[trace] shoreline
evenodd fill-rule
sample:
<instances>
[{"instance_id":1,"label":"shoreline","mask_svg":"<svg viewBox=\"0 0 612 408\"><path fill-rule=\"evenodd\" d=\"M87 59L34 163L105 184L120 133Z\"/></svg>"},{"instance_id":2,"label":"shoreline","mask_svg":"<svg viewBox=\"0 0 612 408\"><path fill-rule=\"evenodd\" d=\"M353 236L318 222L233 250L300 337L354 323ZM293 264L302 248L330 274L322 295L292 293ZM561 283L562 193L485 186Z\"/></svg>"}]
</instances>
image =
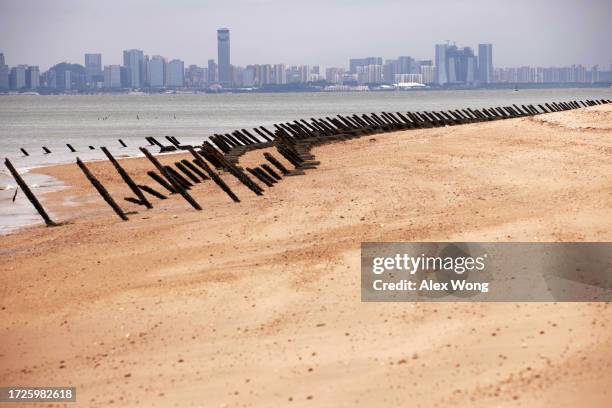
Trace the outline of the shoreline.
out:
<instances>
[{"instance_id":1,"label":"shoreline","mask_svg":"<svg viewBox=\"0 0 612 408\"><path fill-rule=\"evenodd\" d=\"M564 83L492 83L486 86L434 86L423 84L409 88L379 88L380 85L367 89L360 89L370 85L350 85L355 89L345 89L339 90L322 88L318 85L299 84L304 87L270 88L271 89L253 87L233 88L216 90L204 89L168 89L164 88L142 89L135 90L127 89L100 91L85 89L69 92L58 92L51 90L43 90L42 92L27 90L21 92L17 91L8 91L0 92L0 97L5 95L12 96L78 96L99 95L138 96L161 95L182 95L205 94L209 95L230 94L288 94L311 93L347 93L378 92L447 91L466 91L533 90L568 89L607 89L612 88L612 81L596 83L588 82ZM343 86L338 84L328 83L325 87Z\"/></svg>"},{"instance_id":2,"label":"shoreline","mask_svg":"<svg viewBox=\"0 0 612 408\"><path fill-rule=\"evenodd\" d=\"M13 211L4 213L0 217L0 236L10 235L26 228L40 226L44 224L31 204L25 197L20 188L16 201L11 201L17 187L16 182L9 173L5 177L13 183L0 188L0 206L13 206ZM47 196L71 188L59 178L48 173L55 174L57 170L61 173L70 166L76 167L76 162L66 163L47 164L22 168L17 169L28 185L44 206ZM140 153L134 156L124 155L116 155L117 160L144 159L144 154ZM173 151L175 152L155 153L156 157L167 155L184 155L183 151ZM87 164L99 162L107 162L109 159L99 159L82 160ZM52 211L49 216L55 221L60 221ZM62 204L71 206L70 201Z\"/></svg>"}]
</instances>

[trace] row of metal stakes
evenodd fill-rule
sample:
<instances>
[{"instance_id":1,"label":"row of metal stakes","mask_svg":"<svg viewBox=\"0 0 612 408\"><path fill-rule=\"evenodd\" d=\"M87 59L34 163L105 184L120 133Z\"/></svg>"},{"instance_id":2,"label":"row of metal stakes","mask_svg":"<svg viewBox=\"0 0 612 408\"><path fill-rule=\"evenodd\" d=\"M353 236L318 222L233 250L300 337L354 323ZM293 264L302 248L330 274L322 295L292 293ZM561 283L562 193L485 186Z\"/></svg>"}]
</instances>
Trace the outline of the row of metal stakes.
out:
<instances>
[{"instance_id":1,"label":"row of metal stakes","mask_svg":"<svg viewBox=\"0 0 612 408\"><path fill-rule=\"evenodd\" d=\"M188 191L197 184L211 180L235 203L241 201L219 175L223 172L234 177L256 195L262 195L265 189L252 179L249 174L265 187L272 187L286 176L304 174L303 170L315 168L319 163L311 153L312 146L380 133L408 129L417 129L514 118L561 111L610 103L612 100L593 100L545 103L536 105L517 105L479 109L460 109L443 111L369 114L330 117L274 124L274 132L262 127L254 128L253 133L244 129L225 134L214 134L197 149L190 145L181 145L175 137L165 136L171 145L163 145L153 137L146 138L150 146L160 147L160 152L183 150L190 152L193 160L183 159L174 163L175 167L164 165L144 146L139 149L156 169L147 171L147 175L165 190L165 194L145 184L137 184L106 147L100 148L135 196L124 200L152 209L153 205L145 193L156 199L165 200L168 194L178 194L197 211L203 209ZM128 220L128 216L82 160L77 157L76 162L81 171L104 200L122 220ZM240 157L248 151L273 147L295 168L290 170L271 153L266 152L262 155L267 162L256 167L244 169L237 165ZM36 197L7 158L5 164L22 190L49 227L59 225L50 218ZM119 139L121 147L127 147L124 141ZM77 152L71 145L67 144L71 152ZM47 148L42 147L46 153L51 153ZM22 148L24 155L29 154Z\"/></svg>"}]
</instances>

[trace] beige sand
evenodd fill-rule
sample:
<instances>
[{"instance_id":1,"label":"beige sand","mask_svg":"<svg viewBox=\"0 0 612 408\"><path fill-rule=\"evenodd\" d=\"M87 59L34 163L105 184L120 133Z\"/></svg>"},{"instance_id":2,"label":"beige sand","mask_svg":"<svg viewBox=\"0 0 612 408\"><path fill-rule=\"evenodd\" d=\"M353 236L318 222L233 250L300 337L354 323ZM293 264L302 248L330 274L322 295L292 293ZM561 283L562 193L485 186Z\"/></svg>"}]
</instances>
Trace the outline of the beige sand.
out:
<instances>
[{"instance_id":1,"label":"beige sand","mask_svg":"<svg viewBox=\"0 0 612 408\"><path fill-rule=\"evenodd\" d=\"M77 385L78 406L212 407L227 406L344 406L609 407L612 400L612 307L608 304L360 303L359 250L361 241L483 240L506 241L612 241L612 109L608 106L506 121L379 135L315 148L321 167L302 176L287 178L258 198L227 175L223 176L243 201L236 205L211 182L197 187L192 193L205 209L198 213L176 195L147 211L121 200L128 192L108 162L90 165L125 209L139 211L127 222L120 221L103 203L75 165L46 168L44 172L64 180L71 188L44 196L44 203L57 217L71 223L58 228L33 227L0 239L0 385ZM154 186L143 173L153 167L142 158L121 161L138 180ZM242 163L263 163L260 150L243 158Z\"/></svg>"}]
</instances>

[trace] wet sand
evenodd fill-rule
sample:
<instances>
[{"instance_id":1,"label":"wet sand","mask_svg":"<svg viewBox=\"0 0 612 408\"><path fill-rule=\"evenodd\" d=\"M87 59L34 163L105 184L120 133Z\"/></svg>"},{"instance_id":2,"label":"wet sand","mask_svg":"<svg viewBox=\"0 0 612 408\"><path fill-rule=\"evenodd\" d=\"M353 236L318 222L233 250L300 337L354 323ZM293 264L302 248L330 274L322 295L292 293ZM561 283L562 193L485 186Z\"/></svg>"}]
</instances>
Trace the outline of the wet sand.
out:
<instances>
[{"instance_id":1,"label":"wet sand","mask_svg":"<svg viewBox=\"0 0 612 408\"><path fill-rule=\"evenodd\" d=\"M59 219L70 223L58 228L31 227L0 239L0 385L76 385L79 406L95 407L120 406L346 406L607 407L612 399L612 307L607 303L415 303L360 303L360 242L369 241L612 241L612 110L609 105L526 118L372 136L314 148L320 167L301 176L285 178L259 198L227 175L222 176L243 202L235 204L210 181L191 190L205 210L197 212L178 196L154 202L155 208L148 211L121 200L130 194L108 162L95 162L89 166L126 210L139 211L123 223L100 198L74 164L38 169L64 182L69 188L43 196L43 204ZM140 157L120 161L137 180L160 189L144 174L153 167ZM264 163L261 150L243 156L241 165ZM162 161L176 161L178 156L163 156Z\"/></svg>"}]
</instances>

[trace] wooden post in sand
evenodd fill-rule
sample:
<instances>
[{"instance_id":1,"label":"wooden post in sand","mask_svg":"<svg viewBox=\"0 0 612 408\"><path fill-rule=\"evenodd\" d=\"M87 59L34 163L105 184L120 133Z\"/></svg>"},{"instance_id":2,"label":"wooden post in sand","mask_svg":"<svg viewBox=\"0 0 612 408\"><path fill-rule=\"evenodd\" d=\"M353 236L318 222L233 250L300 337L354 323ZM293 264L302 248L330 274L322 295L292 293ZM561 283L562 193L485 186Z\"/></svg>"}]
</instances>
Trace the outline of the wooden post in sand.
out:
<instances>
[{"instance_id":1,"label":"wooden post in sand","mask_svg":"<svg viewBox=\"0 0 612 408\"><path fill-rule=\"evenodd\" d=\"M274 183L268 179L265 175L263 175L255 169L246 167L246 170L258 179L268 187L272 187Z\"/></svg>"},{"instance_id":2,"label":"wooden post in sand","mask_svg":"<svg viewBox=\"0 0 612 408\"><path fill-rule=\"evenodd\" d=\"M179 161L178 161L174 163L177 169L178 169L184 174L192 181L195 183L201 183L202 181L191 172L189 168L187 168L184 164Z\"/></svg>"},{"instance_id":3,"label":"wooden post in sand","mask_svg":"<svg viewBox=\"0 0 612 408\"><path fill-rule=\"evenodd\" d=\"M123 211L110 195L103 185L99 182L97 178L93 175L82 161L77 157L77 164L91 183L102 197L109 205L122 220L127 221L128 218Z\"/></svg>"},{"instance_id":4,"label":"wooden post in sand","mask_svg":"<svg viewBox=\"0 0 612 408\"><path fill-rule=\"evenodd\" d=\"M162 194L150 187L146 185L138 185L139 188L143 191L148 193L149 194L153 195L153 196L163 200L168 198L166 196Z\"/></svg>"},{"instance_id":5,"label":"wooden post in sand","mask_svg":"<svg viewBox=\"0 0 612 408\"><path fill-rule=\"evenodd\" d=\"M275 139L275 135L273 133L263 126L260 126L259 129L260 129L264 132L273 140Z\"/></svg>"},{"instance_id":6,"label":"wooden post in sand","mask_svg":"<svg viewBox=\"0 0 612 408\"><path fill-rule=\"evenodd\" d=\"M50 219L50 218L36 197L11 163L8 158L5 158L5 164L9 171L12 175L16 181L18 185L24 192L29 201L31 202L37 211L41 216L45 222L48 227L60 225Z\"/></svg>"},{"instance_id":7,"label":"wooden post in sand","mask_svg":"<svg viewBox=\"0 0 612 408\"><path fill-rule=\"evenodd\" d=\"M267 142L271 142L272 140L271 138L264 133L259 129L257 128L253 128L253 129L260 137L264 138Z\"/></svg>"},{"instance_id":8,"label":"wooden post in sand","mask_svg":"<svg viewBox=\"0 0 612 408\"><path fill-rule=\"evenodd\" d=\"M262 195L264 190L254 182L239 168L231 163L217 150L207 142L204 142L199 153L201 155L205 158L212 164L217 167L216 163L218 163L220 168L222 168L227 171L235 177L248 188L257 195ZM190 151L195 158L199 158L198 152L197 154L195 150L190 149Z\"/></svg>"},{"instance_id":9,"label":"wooden post in sand","mask_svg":"<svg viewBox=\"0 0 612 408\"><path fill-rule=\"evenodd\" d=\"M181 162L184 166L188 168L193 172L199 176L202 180L209 180L210 178L196 166L186 159L182 159Z\"/></svg>"},{"instance_id":10,"label":"wooden post in sand","mask_svg":"<svg viewBox=\"0 0 612 408\"><path fill-rule=\"evenodd\" d=\"M264 163L259 167L262 169L268 174L272 177L277 180L281 180L282 178L279 174L274 171L270 166Z\"/></svg>"},{"instance_id":11,"label":"wooden post in sand","mask_svg":"<svg viewBox=\"0 0 612 408\"><path fill-rule=\"evenodd\" d=\"M203 159L200 158L195 155L194 163L201 167L218 186L235 202L240 202L239 198L237 197L229 187L208 165ZM194 150L192 154L196 152Z\"/></svg>"},{"instance_id":12,"label":"wooden post in sand","mask_svg":"<svg viewBox=\"0 0 612 408\"><path fill-rule=\"evenodd\" d=\"M188 190L194 185L190 182L170 166L166 165L162 166L170 176L186 190Z\"/></svg>"},{"instance_id":13,"label":"wooden post in sand","mask_svg":"<svg viewBox=\"0 0 612 408\"><path fill-rule=\"evenodd\" d=\"M289 174L289 170L271 154L267 152L263 154L265 158L279 170L281 171L283 175L285 175Z\"/></svg>"},{"instance_id":14,"label":"wooden post in sand","mask_svg":"<svg viewBox=\"0 0 612 408\"><path fill-rule=\"evenodd\" d=\"M164 178L159 175L154 171L153 172L152 170L147 172L147 175L157 182L169 192L172 194L176 194L176 191Z\"/></svg>"},{"instance_id":15,"label":"wooden post in sand","mask_svg":"<svg viewBox=\"0 0 612 408\"><path fill-rule=\"evenodd\" d=\"M145 148L141 147L140 149L145 155L154 165L157 169L162 175L179 194L196 210L202 210L201 206L189 195L185 189L181 186L169 175L165 169L157 159Z\"/></svg>"},{"instance_id":16,"label":"wooden post in sand","mask_svg":"<svg viewBox=\"0 0 612 408\"><path fill-rule=\"evenodd\" d=\"M142 205L149 209L153 208L152 204L148 201L140 189L137 185L125 170L108 150L106 147L102 146L101 149L108 158L115 168L123 180L128 186L136 196Z\"/></svg>"}]
</instances>

